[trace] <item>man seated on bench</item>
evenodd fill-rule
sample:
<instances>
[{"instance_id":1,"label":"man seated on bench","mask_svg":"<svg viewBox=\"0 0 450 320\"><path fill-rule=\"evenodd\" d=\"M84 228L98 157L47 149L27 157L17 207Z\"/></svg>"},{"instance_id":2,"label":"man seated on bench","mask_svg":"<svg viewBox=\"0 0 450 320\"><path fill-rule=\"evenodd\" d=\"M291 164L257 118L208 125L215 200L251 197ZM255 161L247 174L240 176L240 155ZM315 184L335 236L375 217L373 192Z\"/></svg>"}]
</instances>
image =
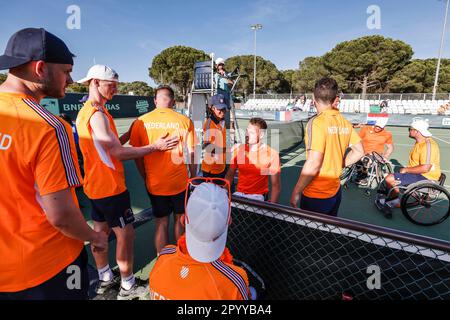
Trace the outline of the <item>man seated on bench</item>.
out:
<instances>
[{"instance_id":1,"label":"man seated on bench","mask_svg":"<svg viewBox=\"0 0 450 320\"><path fill-rule=\"evenodd\" d=\"M400 173L389 174L385 179L388 190L395 188L391 193L390 199L386 199L378 197L375 203L378 209L380 210L388 217L392 216L391 208L395 207L399 207L400 203L398 196L399 190L395 186L401 186L405 187L416 182L427 180L438 182L441 175L440 164L440 154L438 144L431 138L432 134L429 130L429 125L427 121L420 119L414 119L409 129L409 137L416 141L410 153L408 166L400 169Z\"/></svg>"}]
</instances>

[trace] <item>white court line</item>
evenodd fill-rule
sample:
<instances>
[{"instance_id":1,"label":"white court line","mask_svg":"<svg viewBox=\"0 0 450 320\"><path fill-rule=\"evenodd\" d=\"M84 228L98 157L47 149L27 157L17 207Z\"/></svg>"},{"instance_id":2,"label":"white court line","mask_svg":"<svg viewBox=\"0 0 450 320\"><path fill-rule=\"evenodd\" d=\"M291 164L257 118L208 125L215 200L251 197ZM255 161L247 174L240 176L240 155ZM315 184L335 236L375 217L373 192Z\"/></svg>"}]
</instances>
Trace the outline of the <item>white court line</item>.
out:
<instances>
[{"instance_id":1,"label":"white court line","mask_svg":"<svg viewBox=\"0 0 450 320\"><path fill-rule=\"evenodd\" d=\"M447 144L450 144L450 142L447 141L439 138L436 136L431 137L434 138Z\"/></svg>"}]
</instances>

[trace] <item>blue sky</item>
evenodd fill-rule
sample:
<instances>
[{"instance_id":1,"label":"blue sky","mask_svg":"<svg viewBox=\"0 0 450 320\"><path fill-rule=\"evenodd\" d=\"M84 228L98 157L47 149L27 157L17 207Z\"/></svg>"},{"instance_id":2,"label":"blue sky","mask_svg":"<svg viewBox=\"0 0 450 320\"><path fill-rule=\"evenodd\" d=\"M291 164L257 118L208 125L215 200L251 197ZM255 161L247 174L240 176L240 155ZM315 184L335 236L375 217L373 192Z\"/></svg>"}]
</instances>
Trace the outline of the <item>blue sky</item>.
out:
<instances>
[{"instance_id":1,"label":"blue sky","mask_svg":"<svg viewBox=\"0 0 450 320\"><path fill-rule=\"evenodd\" d=\"M0 0L0 51L3 51L11 34L24 27L43 27L62 38L76 55L73 77L77 79L83 77L89 67L95 62L110 65L118 71L122 81L141 80L153 85L147 70L154 56L167 47L174 45L188 45L225 58L233 55L253 53L253 34L249 26L260 22L264 27L258 34L258 54L271 61L280 69L297 68L299 61L305 57L321 55L334 47L338 42L366 35L379 34L405 41L413 47L416 58L437 57L444 14L445 2L437 0L346 0L337 1L327 0L239 0L230 0L218 2L203 0L122 1L114 0L70 0L12 1ZM65 22L69 16L66 12L67 7L73 4L81 8L81 30L68 30ZM369 16L366 11L369 5L378 5L381 10L381 30L368 30L366 23ZM447 33L444 57L450 58L450 33Z\"/></svg>"}]
</instances>

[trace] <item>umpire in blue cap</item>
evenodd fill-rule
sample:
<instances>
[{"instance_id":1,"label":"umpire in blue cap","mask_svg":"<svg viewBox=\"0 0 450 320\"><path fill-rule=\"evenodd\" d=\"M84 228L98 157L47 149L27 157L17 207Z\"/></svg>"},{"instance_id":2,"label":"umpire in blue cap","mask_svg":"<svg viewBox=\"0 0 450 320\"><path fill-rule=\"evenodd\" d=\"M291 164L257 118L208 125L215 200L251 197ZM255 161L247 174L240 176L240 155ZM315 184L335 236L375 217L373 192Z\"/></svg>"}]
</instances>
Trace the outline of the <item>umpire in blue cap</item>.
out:
<instances>
[{"instance_id":1,"label":"umpire in blue cap","mask_svg":"<svg viewBox=\"0 0 450 320\"><path fill-rule=\"evenodd\" d=\"M224 95L219 93L211 97L209 105L210 105L209 116L205 121L203 127L203 141L204 155L202 163L202 173L204 177L209 177L224 178L226 171L226 123L225 119L228 108L227 100Z\"/></svg>"}]
</instances>

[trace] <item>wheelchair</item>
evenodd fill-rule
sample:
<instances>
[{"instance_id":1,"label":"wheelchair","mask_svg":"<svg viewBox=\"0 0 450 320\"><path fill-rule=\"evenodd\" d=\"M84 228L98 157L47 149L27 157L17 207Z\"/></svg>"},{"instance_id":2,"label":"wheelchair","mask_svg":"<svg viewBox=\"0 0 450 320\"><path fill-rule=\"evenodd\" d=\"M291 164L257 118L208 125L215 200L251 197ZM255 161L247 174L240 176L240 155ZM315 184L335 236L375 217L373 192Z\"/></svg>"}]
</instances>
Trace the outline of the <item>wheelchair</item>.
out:
<instances>
[{"instance_id":1,"label":"wheelchair","mask_svg":"<svg viewBox=\"0 0 450 320\"><path fill-rule=\"evenodd\" d=\"M370 154L365 156L358 162L350 166L344 168L340 178L344 189L348 189L348 184L351 182L356 184L365 189L365 194L370 197L371 193L371 190L378 187L381 182L383 181L385 176L393 172L392 166L390 162L385 160L378 152L373 152ZM358 181L358 179L363 173L366 177Z\"/></svg>"},{"instance_id":2,"label":"wheelchair","mask_svg":"<svg viewBox=\"0 0 450 320\"><path fill-rule=\"evenodd\" d=\"M431 226L439 224L446 220L450 214L450 194L444 186L446 178L445 174L442 173L438 181L427 180L421 181L405 186L396 186L399 190L400 206L403 215L412 223L423 226ZM384 196L389 199L394 188L388 190L384 179L378 188L377 193Z\"/></svg>"}]
</instances>

